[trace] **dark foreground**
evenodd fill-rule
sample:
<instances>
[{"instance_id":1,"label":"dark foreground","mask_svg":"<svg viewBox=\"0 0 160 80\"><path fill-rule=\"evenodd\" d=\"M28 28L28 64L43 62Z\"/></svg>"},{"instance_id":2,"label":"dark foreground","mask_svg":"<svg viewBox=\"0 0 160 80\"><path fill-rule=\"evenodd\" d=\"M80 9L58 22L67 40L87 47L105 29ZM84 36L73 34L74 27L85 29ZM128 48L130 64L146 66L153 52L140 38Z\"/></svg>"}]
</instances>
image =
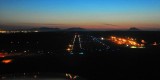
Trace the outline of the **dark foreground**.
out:
<instances>
[{"instance_id":1,"label":"dark foreground","mask_svg":"<svg viewBox=\"0 0 160 80\"><path fill-rule=\"evenodd\" d=\"M30 74L35 73L42 74L38 76L41 76L52 74L64 74L69 73L77 75L82 77L88 80L118 80L122 79L129 80L134 80L159 79L160 75L160 47L159 45L155 46L150 45L155 41L160 42L160 32L78 32L80 33L74 32L54 32L52 33L39 33L17 34L0 34L0 43L1 53L7 52L9 54L16 54L14 55L0 58L0 62L6 59L12 59L12 62L8 64L0 63L0 79L4 79L3 75L14 74ZM111 36L111 35L136 37L138 39L144 39L147 41L146 48L142 48L133 49L124 47L120 47L107 41L105 42L110 48L105 48L98 43L93 41L89 36L94 36L98 38ZM75 49L71 55L70 52L66 51L68 44L72 43L74 34L81 34L81 44L83 49L79 50L78 43L78 37L75 43ZM83 55L78 53L83 52ZM19 53L21 55L15 55Z\"/></svg>"}]
</instances>

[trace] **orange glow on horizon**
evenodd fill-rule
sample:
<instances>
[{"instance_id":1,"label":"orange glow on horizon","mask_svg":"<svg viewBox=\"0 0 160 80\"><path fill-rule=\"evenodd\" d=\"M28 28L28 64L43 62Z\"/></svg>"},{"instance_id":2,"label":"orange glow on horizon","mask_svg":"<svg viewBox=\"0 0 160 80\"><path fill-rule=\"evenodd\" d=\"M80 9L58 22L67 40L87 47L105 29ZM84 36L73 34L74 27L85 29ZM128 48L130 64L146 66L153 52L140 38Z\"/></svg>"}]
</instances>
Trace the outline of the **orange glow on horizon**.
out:
<instances>
[{"instance_id":1,"label":"orange glow on horizon","mask_svg":"<svg viewBox=\"0 0 160 80\"><path fill-rule=\"evenodd\" d=\"M79 21L81 22L55 22L57 23L48 22L44 23L46 22L40 23L41 22L37 23L39 22L35 23L7 23L3 25L8 26L16 27L20 26L25 28L27 25L29 28L34 27L32 28L38 27L36 28L43 26L51 28L55 28L56 25L56 28L60 28L64 29L69 28L78 27L87 29L100 30L105 30L103 29L110 30L126 30L132 27L135 27L139 29L146 30L151 28L160 29L160 28L156 26L158 26L158 22L157 24L151 23L139 23L123 22L111 22L107 23L98 21L92 22L93 21L89 22L83 22Z\"/></svg>"}]
</instances>

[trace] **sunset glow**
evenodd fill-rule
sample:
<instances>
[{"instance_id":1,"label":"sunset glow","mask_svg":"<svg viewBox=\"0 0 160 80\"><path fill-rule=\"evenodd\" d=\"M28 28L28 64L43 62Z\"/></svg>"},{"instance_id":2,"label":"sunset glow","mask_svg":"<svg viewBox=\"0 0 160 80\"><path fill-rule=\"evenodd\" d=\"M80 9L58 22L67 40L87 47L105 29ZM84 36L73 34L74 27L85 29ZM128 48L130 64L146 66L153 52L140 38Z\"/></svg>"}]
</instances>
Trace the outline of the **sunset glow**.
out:
<instances>
[{"instance_id":1,"label":"sunset glow","mask_svg":"<svg viewBox=\"0 0 160 80\"><path fill-rule=\"evenodd\" d=\"M160 27L160 0L40 0L42 1L36 0L1 0L0 3L0 24L7 25L11 25L24 26L24 27L28 26L41 27L39 26L54 27L63 28L76 27L80 27L90 29L107 29L111 30L120 29L127 29L131 27L136 27L142 29L159 29Z\"/></svg>"}]
</instances>

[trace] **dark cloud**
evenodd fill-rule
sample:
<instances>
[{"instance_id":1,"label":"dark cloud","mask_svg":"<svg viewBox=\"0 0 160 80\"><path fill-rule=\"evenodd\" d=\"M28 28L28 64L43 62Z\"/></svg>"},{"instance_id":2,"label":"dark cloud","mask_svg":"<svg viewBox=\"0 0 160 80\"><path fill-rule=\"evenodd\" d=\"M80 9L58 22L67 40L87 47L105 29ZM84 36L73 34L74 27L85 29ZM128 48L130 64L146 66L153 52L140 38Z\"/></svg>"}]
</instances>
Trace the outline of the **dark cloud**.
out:
<instances>
[{"instance_id":1,"label":"dark cloud","mask_svg":"<svg viewBox=\"0 0 160 80\"><path fill-rule=\"evenodd\" d=\"M66 25L64 24L44 24L43 25L53 26L57 26Z\"/></svg>"},{"instance_id":2,"label":"dark cloud","mask_svg":"<svg viewBox=\"0 0 160 80\"><path fill-rule=\"evenodd\" d=\"M110 26L117 26L119 25L109 24L105 24L103 25Z\"/></svg>"}]
</instances>

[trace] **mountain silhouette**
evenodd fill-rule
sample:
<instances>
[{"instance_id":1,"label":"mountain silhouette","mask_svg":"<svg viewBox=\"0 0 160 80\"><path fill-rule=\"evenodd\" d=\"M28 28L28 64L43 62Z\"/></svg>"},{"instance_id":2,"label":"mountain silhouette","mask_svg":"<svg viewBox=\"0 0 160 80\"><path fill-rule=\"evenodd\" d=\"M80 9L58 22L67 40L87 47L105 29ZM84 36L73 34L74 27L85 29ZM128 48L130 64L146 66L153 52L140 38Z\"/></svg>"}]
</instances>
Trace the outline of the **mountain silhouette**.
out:
<instances>
[{"instance_id":1,"label":"mountain silhouette","mask_svg":"<svg viewBox=\"0 0 160 80\"><path fill-rule=\"evenodd\" d=\"M135 27L132 27L127 30L129 31L141 31L141 30Z\"/></svg>"}]
</instances>

